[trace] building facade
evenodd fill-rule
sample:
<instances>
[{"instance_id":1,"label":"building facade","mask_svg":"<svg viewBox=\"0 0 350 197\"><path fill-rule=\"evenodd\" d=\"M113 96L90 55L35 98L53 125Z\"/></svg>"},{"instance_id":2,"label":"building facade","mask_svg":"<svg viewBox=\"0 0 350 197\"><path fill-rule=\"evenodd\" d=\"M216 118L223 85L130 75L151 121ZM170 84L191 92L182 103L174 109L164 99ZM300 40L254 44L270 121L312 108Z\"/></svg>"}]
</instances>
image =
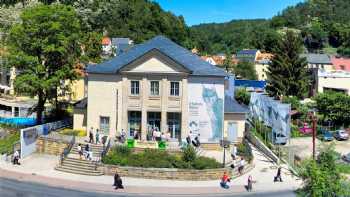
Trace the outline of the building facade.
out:
<instances>
[{"instance_id":1,"label":"building facade","mask_svg":"<svg viewBox=\"0 0 350 197\"><path fill-rule=\"evenodd\" d=\"M137 136L141 140L152 140L152 131L159 131L170 136L173 141L183 141L190 133L199 134L203 143L217 143L225 136L229 136L234 142L242 138L244 129L239 121L246 121L240 115L231 115L225 118L226 112L245 115L246 111L229 110L223 106L232 103L225 100L225 81L229 75L221 69L206 62L196 55L176 44L163 36L158 36L142 44L137 45L110 60L97 65L90 65L87 70L88 74L88 98L77 103L74 112L74 129L97 128L106 136L117 136L123 129L129 137ZM224 131L224 127L232 133L228 135ZM229 121L230 127L226 126Z\"/></svg>"}]
</instances>

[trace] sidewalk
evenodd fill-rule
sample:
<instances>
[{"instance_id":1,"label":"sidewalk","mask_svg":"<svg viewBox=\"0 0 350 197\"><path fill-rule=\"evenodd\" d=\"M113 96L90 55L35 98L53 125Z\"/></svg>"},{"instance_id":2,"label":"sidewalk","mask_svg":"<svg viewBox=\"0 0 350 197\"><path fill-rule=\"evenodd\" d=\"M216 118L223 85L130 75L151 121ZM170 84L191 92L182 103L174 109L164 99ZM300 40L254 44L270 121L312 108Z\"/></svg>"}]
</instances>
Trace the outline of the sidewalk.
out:
<instances>
[{"instance_id":1,"label":"sidewalk","mask_svg":"<svg viewBox=\"0 0 350 197\"><path fill-rule=\"evenodd\" d=\"M253 186L253 192L280 191L292 191L296 189L300 186L301 182L289 175L283 173L284 182L273 183L273 178L277 170L274 164L269 161L263 154L253 148L255 168L247 174L232 180L230 184L231 188L226 190L219 187L219 176L218 180L210 181L185 181L163 180L154 180L137 178L123 177L123 182L126 188L123 192L132 193L140 193L175 194L209 194L245 192L244 184L246 185L247 178L250 174L256 182ZM58 157L46 155L34 155L23 160L21 166L14 166L9 163L1 162L0 165L1 170L0 177L6 177L20 180L47 184L53 186L87 191L110 192L114 192L112 186L113 180L113 176L88 176L65 173L53 170L58 161Z\"/></svg>"}]
</instances>

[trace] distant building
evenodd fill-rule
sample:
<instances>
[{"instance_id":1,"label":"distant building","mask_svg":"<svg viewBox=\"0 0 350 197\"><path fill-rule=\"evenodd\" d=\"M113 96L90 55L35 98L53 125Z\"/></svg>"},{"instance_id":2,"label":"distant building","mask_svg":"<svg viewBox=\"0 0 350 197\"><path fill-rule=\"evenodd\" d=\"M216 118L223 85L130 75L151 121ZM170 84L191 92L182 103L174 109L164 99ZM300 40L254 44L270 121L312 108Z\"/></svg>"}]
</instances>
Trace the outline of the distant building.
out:
<instances>
[{"instance_id":1,"label":"distant building","mask_svg":"<svg viewBox=\"0 0 350 197\"><path fill-rule=\"evenodd\" d=\"M258 53L257 57L256 58L255 65L255 69L257 74L258 80L266 80L267 78L267 73L269 64L270 65L273 54L269 53Z\"/></svg>"},{"instance_id":2,"label":"distant building","mask_svg":"<svg viewBox=\"0 0 350 197\"><path fill-rule=\"evenodd\" d=\"M341 70L329 71L322 70L318 70L317 91L319 93L332 90L330 91L342 92L348 95L350 95L350 72L345 71Z\"/></svg>"},{"instance_id":3,"label":"distant building","mask_svg":"<svg viewBox=\"0 0 350 197\"><path fill-rule=\"evenodd\" d=\"M110 38L108 37L103 37L101 42L102 46L102 55L111 55L112 53L112 43Z\"/></svg>"},{"instance_id":4,"label":"distant building","mask_svg":"<svg viewBox=\"0 0 350 197\"><path fill-rule=\"evenodd\" d=\"M112 43L111 41L112 47L112 48L114 55L115 56L125 52L133 45L133 41L131 39L127 38L112 38Z\"/></svg>"},{"instance_id":5,"label":"distant building","mask_svg":"<svg viewBox=\"0 0 350 197\"><path fill-rule=\"evenodd\" d=\"M332 56L331 59L331 61L335 70L339 70L348 71L350 72L350 58L346 58L342 57Z\"/></svg>"},{"instance_id":6,"label":"distant building","mask_svg":"<svg viewBox=\"0 0 350 197\"><path fill-rule=\"evenodd\" d=\"M255 49L245 49L240 51L236 54L236 58L239 59L237 60L243 62L241 61L256 63L254 62L258 59L257 58L261 52L259 50Z\"/></svg>"}]
</instances>

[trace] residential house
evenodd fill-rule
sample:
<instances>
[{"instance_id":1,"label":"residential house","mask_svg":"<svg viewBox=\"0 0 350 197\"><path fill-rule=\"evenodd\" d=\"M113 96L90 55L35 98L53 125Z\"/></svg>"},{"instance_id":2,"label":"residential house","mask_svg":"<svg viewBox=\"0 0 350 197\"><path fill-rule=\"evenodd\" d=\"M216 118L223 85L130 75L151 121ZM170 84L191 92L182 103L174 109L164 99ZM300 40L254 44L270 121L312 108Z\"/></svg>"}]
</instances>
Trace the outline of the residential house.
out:
<instances>
[{"instance_id":1,"label":"residential house","mask_svg":"<svg viewBox=\"0 0 350 197\"><path fill-rule=\"evenodd\" d=\"M248 62L255 63L255 62L257 59L257 58L261 52L259 50L255 49L245 49L243 50L242 50L238 52L237 51L236 58L239 59L237 60L242 62L244 61Z\"/></svg>"},{"instance_id":2,"label":"residential house","mask_svg":"<svg viewBox=\"0 0 350 197\"><path fill-rule=\"evenodd\" d=\"M267 73L269 64L270 65L273 54L269 53L258 53L254 66L257 74L258 80L263 80L263 81L267 79Z\"/></svg>"},{"instance_id":3,"label":"residential house","mask_svg":"<svg viewBox=\"0 0 350 197\"><path fill-rule=\"evenodd\" d=\"M133 44L133 41L131 39L127 38L112 38L112 43L111 41L112 48L114 55L114 56L119 55L122 53L126 52Z\"/></svg>"},{"instance_id":4,"label":"residential house","mask_svg":"<svg viewBox=\"0 0 350 197\"><path fill-rule=\"evenodd\" d=\"M183 142L190 132L194 134L200 134L200 138L203 145L214 145L219 148L219 141L225 136L233 142L240 142L243 137L246 110L239 107L231 94L225 94L225 91L232 90L225 81L231 79L230 75L220 68L210 64L191 52L162 36L158 36L150 40L132 47L127 51L105 62L95 65L89 65L87 69L88 77L88 91L87 98L76 103L74 111L74 129L99 128L102 135L113 137L123 130L127 133L128 137L133 137L143 141L151 141L154 129L169 134L172 142Z\"/></svg>"},{"instance_id":5,"label":"residential house","mask_svg":"<svg viewBox=\"0 0 350 197\"><path fill-rule=\"evenodd\" d=\"M341 57L337 56L332 56L331 59L331 61L335 70L341 70L350 72L350 58Z\"/></svg>"}]
</instances>

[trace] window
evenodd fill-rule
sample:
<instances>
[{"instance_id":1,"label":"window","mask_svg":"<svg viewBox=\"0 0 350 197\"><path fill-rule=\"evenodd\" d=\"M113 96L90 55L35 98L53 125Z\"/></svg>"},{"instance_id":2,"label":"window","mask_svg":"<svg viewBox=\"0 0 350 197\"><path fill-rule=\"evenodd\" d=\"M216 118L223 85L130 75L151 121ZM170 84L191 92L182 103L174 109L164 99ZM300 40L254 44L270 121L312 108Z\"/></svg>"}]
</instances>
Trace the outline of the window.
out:
<instances>
[{"instance_id":1,"label":"window","mask_svg":"<svg viewBox=\"0 0 350 197\"><path fill-rule=\"evenodd\" d=\"M131 81L131 95L139 95L139 81Z\"/></svg>"},{"instance_id":2,"label":"window","mask_svg":"<svg viewBox=\"0 0 350 197\"><path fill-rule=\"evenodd\" d=\"M100 116L100 131L103 132L101 133L105 135L109 135L109 117Z\"/></svg>"},{"instance_id":3,"label":"window","mask_svg":"<svg viewBox=\"0 0 350 197\"><path fill-rule=\"evenodd\" d=\"M171 96L179 96L179 82L171 82L170 93Z\"/></svg>"},{"instance_id":4,"label":"window","mask_svg":"<svg viewBox=\"0 0 350 197\"><path fill-rule=\"evenodd\" d=\"M150 92L152 96L158 96L159 94L159 81L151 81Z\"/></svg>"}]
</instances>

